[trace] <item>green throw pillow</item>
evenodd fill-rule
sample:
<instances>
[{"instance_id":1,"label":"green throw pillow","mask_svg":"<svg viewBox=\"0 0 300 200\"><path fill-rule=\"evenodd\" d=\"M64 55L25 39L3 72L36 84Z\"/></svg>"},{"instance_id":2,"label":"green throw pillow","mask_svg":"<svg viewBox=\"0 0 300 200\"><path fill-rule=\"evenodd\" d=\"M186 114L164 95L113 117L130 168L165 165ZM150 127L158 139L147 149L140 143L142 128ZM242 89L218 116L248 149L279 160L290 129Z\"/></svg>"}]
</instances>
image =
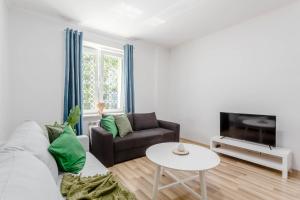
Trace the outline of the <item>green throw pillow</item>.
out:
<instances>
[{"instance_id":1,"label":"green throw pillow","mask_svg":"<svg viewBox=\"0 0 300 200\"><path fill-rule=\"evenodd\" d=\"M118 132L118 130L115 123L115 119L112 115L108 115L108 116L103 117L100 122L100 126L108 132L112 134L114 139L117 136Z\"/></svg>"},{"instance_id":2,"label":"green throw pillow","mask_svg":"<svg viewBox=\"0 0 300 200\"><path fill-rule=\"evenodd\" d=\"M70 126L66 126L64 129L62 134L55 140L51 143L48 149L48 151L52 154L56 161L58 166L59 167L61 171L73 173L77 173L82 170L85 164L86 158L86 153L80 142L78 140L73 130Z\"/></svg>"},{"instance_id":3,"label":"green throw pillow","mask_svg":"<svg viewBox=\"0 0 300 200\"><path fill-rule=\"evenodd\" d=\"M48 137L50 142L51 143L62 134L63 131L65 126L57 123L53 124L55 125L45 125L46 128L48 133Z\"/></svg>"},{"instance_id":4,"label":"green throw pillow","mask_svg":"<svg viewBox=\"0 0 300 200\"><path fill-rule=\"evenodd\" d=\"M115 117L115 122L117 126L120 137L123 137L127 135L128 134L133 132L131 125L127 116L127 115L124 114L122 115L113 116Z\"/></svg>"}]
</instances>

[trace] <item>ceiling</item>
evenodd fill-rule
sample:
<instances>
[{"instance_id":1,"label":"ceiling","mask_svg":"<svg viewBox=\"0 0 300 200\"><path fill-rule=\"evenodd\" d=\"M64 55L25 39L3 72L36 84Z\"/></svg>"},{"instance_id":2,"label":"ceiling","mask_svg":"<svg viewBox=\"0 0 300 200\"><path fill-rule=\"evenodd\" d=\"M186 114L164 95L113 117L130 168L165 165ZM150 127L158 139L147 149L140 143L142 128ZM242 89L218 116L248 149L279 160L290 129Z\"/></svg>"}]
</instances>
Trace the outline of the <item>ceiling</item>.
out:
<instances>
[{"instance_id":1,"label":"ceiling","mask_svg":"<svg viewBox=\"0 0 300 200\"><path fill-rule=\"evenodd\" d=\"M111 34L133 39L142 39L157 43L167 47L172 47L196 37L204 36L224 28L241 22L266 12L277 8L298 0L7 0L10 6L14 6L36 11L41 12L48 15L59 16L84 26Z\"/></svg>"}]
</instances>

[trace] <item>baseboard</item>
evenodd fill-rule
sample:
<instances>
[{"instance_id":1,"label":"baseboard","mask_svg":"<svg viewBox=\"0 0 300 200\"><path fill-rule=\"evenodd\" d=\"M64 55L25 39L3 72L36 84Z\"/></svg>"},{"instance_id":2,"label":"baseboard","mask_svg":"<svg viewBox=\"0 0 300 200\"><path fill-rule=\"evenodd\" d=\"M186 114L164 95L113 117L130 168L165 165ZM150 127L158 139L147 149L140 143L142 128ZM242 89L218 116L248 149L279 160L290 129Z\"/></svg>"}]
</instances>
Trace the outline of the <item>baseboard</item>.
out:
<instances>
[{"instance_id":1,"label":"baseboard","mask_svg":"<svg viewBox=\"0 0 300 200\"><path fill-rule=\"evenodd\" d=\"M292 172L290 172L293 177L295 177L300 178L300 170L292 169Z\"/></svg>"},{"instance_id":2,"label":"baseboard","mask_svg":"<svg viewBox=\"0 0 300 200\"><path fill-rule=\"evenodd\" d=\"M189 139L183 138L181 136L180 141L183 142L188 143L195 144L205 147L209 148L210 147L209 145L194 141ZM291 169L293 170L290 172L291 175L295 177L299 177L300 179L300 170L295 169Z\"/></svg>"},{"instance_id":3,"label":"baseboard","mask_svg":"<svg viewBox=\"0 0 300 200\"><path fill-rule=\"evenodd\" d=\"M209 145L194 141L189 139L183 138L181 136L180 140L181 142L192 143L190 144L195 144L209 148Z\"/></svg>"}]
</instances>

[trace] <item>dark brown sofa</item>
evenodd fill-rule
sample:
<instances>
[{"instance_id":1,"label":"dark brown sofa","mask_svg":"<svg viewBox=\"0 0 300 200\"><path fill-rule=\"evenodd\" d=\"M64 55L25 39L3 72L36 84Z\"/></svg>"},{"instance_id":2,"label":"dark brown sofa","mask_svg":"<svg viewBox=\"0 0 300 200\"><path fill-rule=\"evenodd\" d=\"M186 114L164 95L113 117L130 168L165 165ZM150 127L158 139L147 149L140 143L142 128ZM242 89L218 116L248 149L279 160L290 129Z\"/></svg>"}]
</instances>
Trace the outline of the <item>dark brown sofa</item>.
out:
<instances>
[{"instance_id":1,"label":"dark brown sofa","mask_svg":"<svg viewBox=\"0 0 300 200\"><path fill-rule=\"evenodd\" d=\"M117 163L140 157L145 156L146 149L152 145L159 143L166 142L179 142L180 126L181 125L174 123L160 120L156 120L155 113L149 113L145 114L129 114L127 115L134 132L122 138L118 136L115 138L101 127L92 128L90 138L90 150L93 155L97 158L107 167L109 167Z\"/></svg>"}]
</instances>

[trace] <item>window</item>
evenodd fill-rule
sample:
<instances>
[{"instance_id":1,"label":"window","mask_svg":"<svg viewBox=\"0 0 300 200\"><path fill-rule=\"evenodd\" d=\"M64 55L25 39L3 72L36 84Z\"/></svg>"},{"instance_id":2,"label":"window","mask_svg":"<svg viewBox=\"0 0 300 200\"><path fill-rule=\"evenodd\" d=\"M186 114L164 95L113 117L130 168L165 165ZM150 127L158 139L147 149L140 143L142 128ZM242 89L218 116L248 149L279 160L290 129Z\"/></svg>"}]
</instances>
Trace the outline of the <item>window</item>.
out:
<instances>
[{"instance_id":1,"label":"window","mask_svg":"<svg viewBox=\"0 0 300 200\"><path fill-rule=\"evenodd\" d=\"M87 42L84 42L83 51L83 106L84 114L90 114L97 113L97 109L96 106L99 101L103 101L105 104L105 112L124 112L124 104L123 79L123 50L107 47Z\"/></svg>"}]
</instances>

